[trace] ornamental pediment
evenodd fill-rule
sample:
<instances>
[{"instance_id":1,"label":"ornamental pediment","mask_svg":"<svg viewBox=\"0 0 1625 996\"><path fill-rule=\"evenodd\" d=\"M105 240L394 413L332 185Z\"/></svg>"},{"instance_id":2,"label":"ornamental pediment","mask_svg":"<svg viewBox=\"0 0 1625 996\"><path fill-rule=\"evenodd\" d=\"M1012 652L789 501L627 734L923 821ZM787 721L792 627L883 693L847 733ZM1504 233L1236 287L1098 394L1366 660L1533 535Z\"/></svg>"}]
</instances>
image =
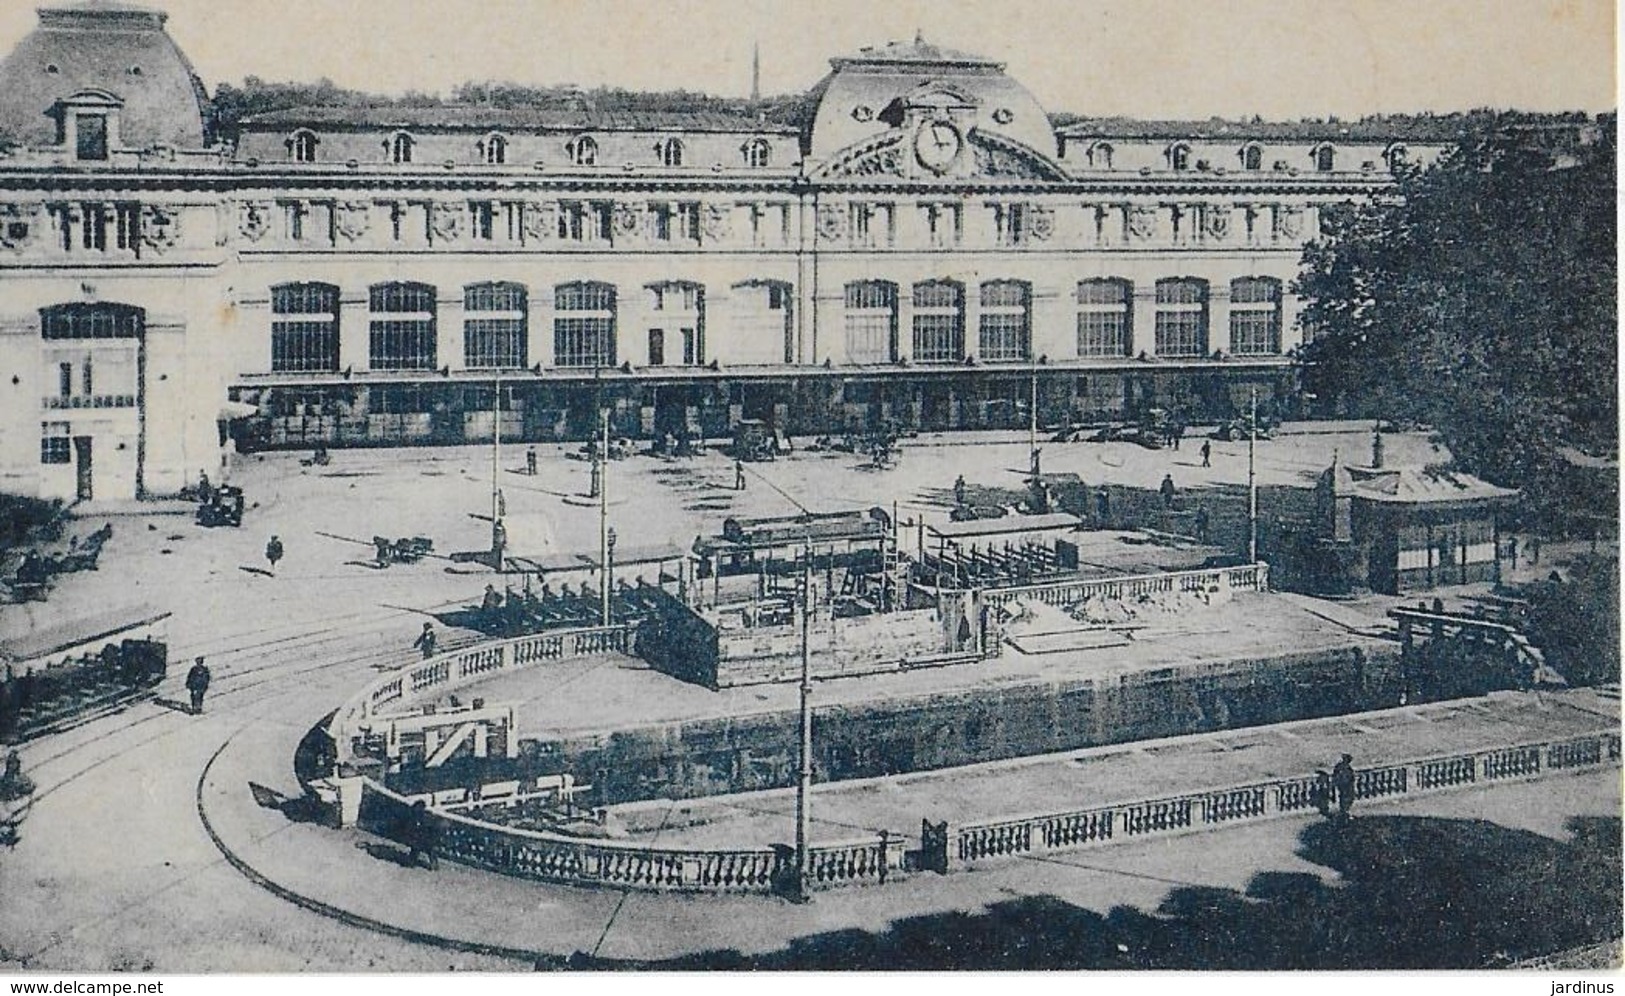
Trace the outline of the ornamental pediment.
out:
<instances>
[{"instance_id":1,"label":"ornamental pediment","mask_svg":"<svg viewBox=\"0 0 1625 996\"><path fill-rule=\"evenodd\" d=\"M1063 182L1069 179L1060 166L1039 151L1006 137L974 128L963 130L947 119L927 119L912 129L897 128L856 144L837 154L813 175L818 179L871 178L892 177L911 180L998 180Z\"/></svg>"}]
</instances>

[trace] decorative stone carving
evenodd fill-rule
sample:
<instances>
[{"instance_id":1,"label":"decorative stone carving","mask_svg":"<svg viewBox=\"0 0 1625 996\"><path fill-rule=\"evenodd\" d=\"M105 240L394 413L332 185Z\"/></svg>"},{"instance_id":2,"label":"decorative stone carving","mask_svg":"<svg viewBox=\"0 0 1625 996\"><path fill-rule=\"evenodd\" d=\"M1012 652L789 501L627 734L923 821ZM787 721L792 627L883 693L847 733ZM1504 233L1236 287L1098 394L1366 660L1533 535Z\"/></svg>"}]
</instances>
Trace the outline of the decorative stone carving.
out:
<instances>
[{"instance_id":1,"label":"decorative stone carving","mask_svg":"<svg viewBox=\"0 0 1625 996\"><path fill-rule=\"evenodd\" d=\"M370 228L372 213L372 206L368 201L352 200L337 203L334 208L334 228L337 235L345 241L354 242L362 238Z\"/></svg>"},{"instance_id":2,"label":"decorative stone carving","mask_svg":"<svg viewBox=\"0 0 1625 996\"><path fill-rule=\"evenodd\" d=\"M155 204L146 204L141 207L141 238L143 243L156 251L161 252L174 246L179 238L180 216L172 207Z\"/></svg>"},{"instance_id":3,"label":"decorative stone carving","mask_svg":"<svg viewBox=\"0 0 1625 996\"><path fill-rule=\"evenodd\" d=\"M994 121L1001 125L1009 125L1013 120L1014 116L1014 112L1007 108L1002 107L995 110L992 116Z\"/></svg>"},{"instance_id":4,"label":"decorative stone carving","mask_svg":"<svg viewBox=\"0 0 1625 996\"><path fill-rule=\"evenodd\" d=\"M1216 241L1224 241L1230 237L1232 230L1232 210L1229 206L1221 205L1206 205L1203 210L1203 229L1206 236L1210 239Z\"/></svg>"},{"instance_id":5,"label":"decorative stone carving","mask_svg":"<svg viewBox=\"0 0 1625 996\"><path fill-rule=\"evenodd\" d=\"M13 250L22 250L35 241L38 233L38 225L42 210L41 204L0 204L0 247Z\"/></svg>"},{"instance_id":6,"label":"decorative stone carving","mask_svg":"<svg viewBox=\"0 0 1625 996\"><path fill-rule=\"evenodd\" d=\"M847 212L842 206L834 205L822 205L818 208L817 227L819 237L825 241L838 241L845 236L847 229Z\"/></svg>"},{"instance_id":7,"label":"decorative stone carving","mask_svg":"<svg viewBox=\"0 0 1625 996\"><path fill-rule=\"evenodd\" d=\"M724 240L731 234L732 222L732 208L728 205L717 203L709 203L703 206L701 221L703 235L706 241L715 242Z\"/></svg>"},{"instance_id":8,"label":"decorative stone carving","mask_svg":"<svg viewBox=\"0 0 1625 996\"><path fill-rule=\"evenodd\" d=\"M1047 206L1037 205L1030 205L1027 211L1027 235L1032 241L1041 242L1046 242L1053 236L1055 229L1055 217L1053 209Z\"/></svg>"},{"instance_id":9,"label":"decorative stone carving","mask_svg":"<svg viewBox=\"0 0 1625 996\"><path fill-rule=\"evenodd\" d=\"M430 205L429 220L430 230L435 240L450 242L459 240L463 235L466 218L466 212L462 204L447 202L435 202Z\"/></svg>"},{"instance_id":10,"label":"decorative stone carving","mask_svg":"<svg viewBox=\"0 0 1625 996\"><path fill-rule=\"evenodd\" d=\"M1065 178L1057 168L1031 153L1019 147L1011 147L1005 144L1008 140L992 141L988 136L974 130L969 136L974 158L974 171L977 175L998 178L1037 180L1061 180Z\"/></svg>"},{"instance_id":11,"label":"decorative stone carving","mask_svg":"<svg viewBox=\"0 0 1625 996\"><path fill-rule=\"evenodd\" d=\"M266 201L251 201L240 204L239 231L247 239L252 242L259 242L271 230L273 205Z\"/></svg>"},{"instance_id":12,"label":"decorative stone carving","mask_svg":"<svg viewBox=\"0 0 1625 996\"><path fill-rule=\"evenodd\" d=\"M614 204L612 216L613 235L617 238L624 239L644 234L644 205L625 202Z\"/></svg>"},{"instance_id":13,"label":"decorative stone carving","mask_svg":"<svg viewBox=\"0 0 1625 996\"><path fill-rule=\"evenodd\" d=\"M1302 236L1304 228L1304 213L1302 208L1291 206L1277 206L1276 211L1277 227L1280 235L1287 239L1296 239Z\"/></svg>"},{"instance_id":14,"label":"decorative stone carving","mask_svg":"<svg viewBox=\"0 0 1625 996\"><path fill-rule=\"evenodd\" d=\"M903 172L903 162L899 140L893 138L882 144L860 149L846 158L832 164L825 172L831 176L900 176Z\"/></svg>"},{"instance_id":15,"label":"decorative stone carving","mask_svg":"<svg viewBox=\"0 0 1625 996\"><path fill-rule=\"evenodd\" d=\"M525 237L532 241L540 241L554 237L557 232L558 204L552 200L539 202L527 202L523 207L522 226Z\"/></svg>"},{"instance_id":16,"label":"decorative stone carving","mask_svg":"<svg viewBox=\"0 0 1625 996\"><path fill-rule=\"evenodd\" d=\"M1131 238L1142 240L1150 240L1156 236L1160 227L1157 209L1153 207L1135 205L1127 208L1127 231Z\"/></svg>"}]
</instances>

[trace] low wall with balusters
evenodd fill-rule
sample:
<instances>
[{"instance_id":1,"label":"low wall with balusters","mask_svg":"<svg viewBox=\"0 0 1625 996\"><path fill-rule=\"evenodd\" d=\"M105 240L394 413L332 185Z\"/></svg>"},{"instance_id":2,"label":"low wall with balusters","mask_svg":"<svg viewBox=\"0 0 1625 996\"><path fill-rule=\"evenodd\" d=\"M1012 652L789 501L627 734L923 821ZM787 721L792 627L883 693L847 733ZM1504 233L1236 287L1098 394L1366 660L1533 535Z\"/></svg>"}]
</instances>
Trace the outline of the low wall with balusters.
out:
<instances>
[{"instance_id":1,"label":"low wall with balusters","mask_svg":"<svg viewBox=\"0 0 1625 996\"><path fill-rule=\"evenodd\" d=\"M986 589L983 593L984 602L995 605L1014 600L1031 601L1062 607L1092 598L1116 600L1173 593L1205 592L1219 589L1231 591L1267 591L1269 587L1269 565L1261 562L1245 566L1162 573L1124 577L1058 581L1035 585Z\"/></svg>"},{"instance_id":2,"label":"low wall with balusters","mask_svg":"<svg viewBox=\"0 0 1625 996\"><path fill-rule=\"evenodd\" d=\"M1218 826L1301 813L1321 805L1317 773L1268 782L1236 786L1168 798L1112 804L1071 811L980 821L948 828L946 866L951 868L999 858L1200 830ZM1605 731L1561 741L1519 745L1356 770L1355 799L1378 800L1536 777L1620 762L1621 740L1619 732Z\"/></svg>"}]
</instances>

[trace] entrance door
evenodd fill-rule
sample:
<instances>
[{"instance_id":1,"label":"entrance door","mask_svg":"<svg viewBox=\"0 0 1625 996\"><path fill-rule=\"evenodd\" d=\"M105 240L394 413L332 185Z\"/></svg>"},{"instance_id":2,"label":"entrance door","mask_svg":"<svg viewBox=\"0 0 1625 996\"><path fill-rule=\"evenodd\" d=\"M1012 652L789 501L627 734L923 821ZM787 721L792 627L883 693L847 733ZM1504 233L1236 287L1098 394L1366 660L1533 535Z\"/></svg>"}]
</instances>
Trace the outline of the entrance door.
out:
<instances>
[{"instance_id":1,"label":"entrance door","mask_svg":"<svg viewBox=\"0 0 1625 996\"><path fill-rule=\"evenodd\" d=\"M92 436L75 436L74 443L77 472L77 497L81 500L91 500L93 496L92 483L93 479L92 466Z\"/></svg>"}]
</instances>

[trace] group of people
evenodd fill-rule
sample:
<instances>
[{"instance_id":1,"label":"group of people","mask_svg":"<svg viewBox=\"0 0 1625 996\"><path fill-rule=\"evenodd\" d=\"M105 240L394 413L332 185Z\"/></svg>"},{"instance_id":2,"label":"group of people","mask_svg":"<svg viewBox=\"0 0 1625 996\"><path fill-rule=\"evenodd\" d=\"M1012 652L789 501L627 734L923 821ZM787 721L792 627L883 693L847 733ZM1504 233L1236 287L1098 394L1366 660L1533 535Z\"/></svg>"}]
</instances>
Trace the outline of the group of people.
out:
<instances>
[{"instance_id":1,"label":"group of people","mask_svg":"<svg viewBox=\"0 0 1625 996\"><path fill-rule=\"evenodd\" d=\"M1313 799L1316 807L1321 814L1329 819L1348 820L1357 792L1357 779L1351 754L1344 753L1330 772L1318 771L1313 793Z\"/></svg>"}]
</instances>

